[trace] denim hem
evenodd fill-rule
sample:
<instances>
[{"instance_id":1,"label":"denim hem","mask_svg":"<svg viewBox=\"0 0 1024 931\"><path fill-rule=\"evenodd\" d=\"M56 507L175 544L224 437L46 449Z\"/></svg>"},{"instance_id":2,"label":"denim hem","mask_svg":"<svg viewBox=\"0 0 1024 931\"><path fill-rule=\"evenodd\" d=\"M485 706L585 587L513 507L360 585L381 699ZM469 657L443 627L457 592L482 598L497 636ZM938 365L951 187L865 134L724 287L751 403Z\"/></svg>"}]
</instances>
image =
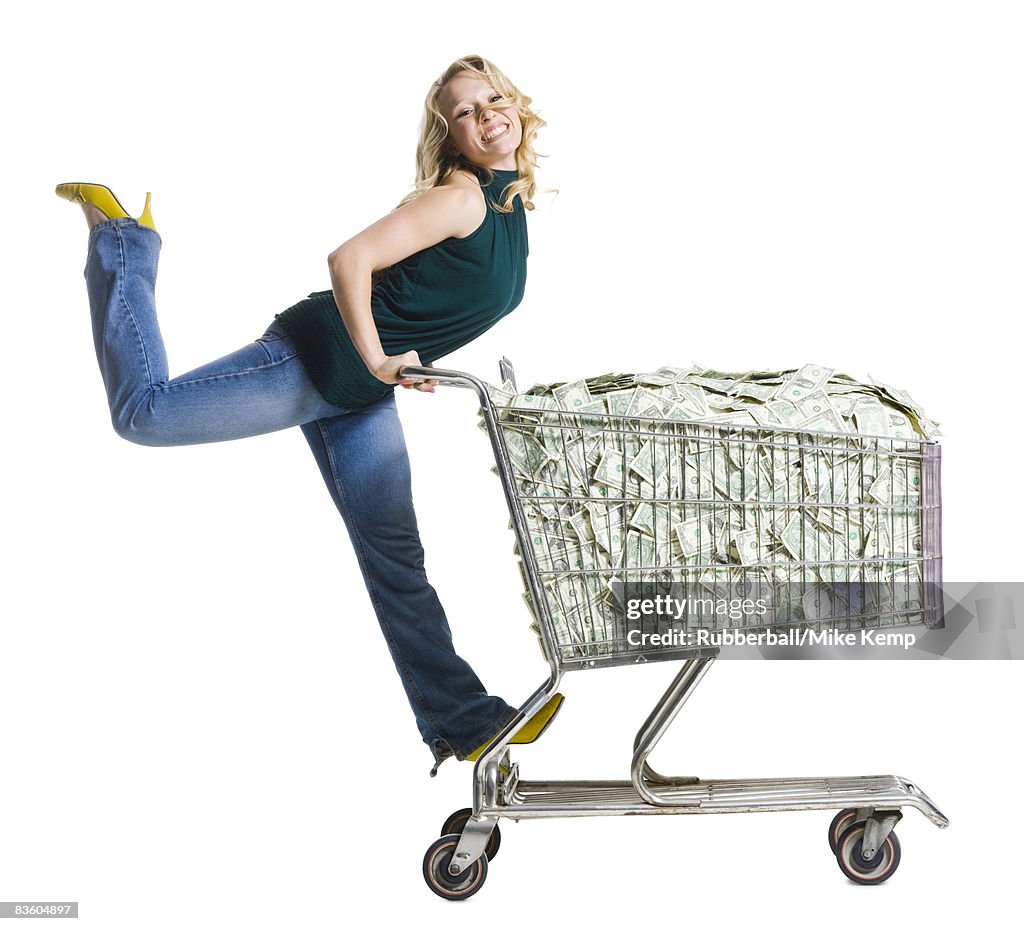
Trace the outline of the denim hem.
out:
<instances>
[{"instance_id":1,"label":"denim hem","mask_svg":"<svg viewBox=\"0 0 1024 931\"><path fill-rule=\"evenodd\" d=\"M434 758L434 764L429 773L431 777L435 777L442 763L449 758L464 759L464 757L459 757L444 738L437 738L427 744Z\"/></svg>"},{"instance_id":2,"label":"denim hem","mask_svg":"<svg viewBox=\"0 0 1024 931\"><path fill-rule=\"evenodd\" d=\"M108 219L96 224L90 229L89 238L90 244L98 232L120 226L129 226L133 225L138 228L156 235L162 246L162 238L156 230L150 227L140 223L138 219L130 217Z\"/></svg>"}]
</instances>

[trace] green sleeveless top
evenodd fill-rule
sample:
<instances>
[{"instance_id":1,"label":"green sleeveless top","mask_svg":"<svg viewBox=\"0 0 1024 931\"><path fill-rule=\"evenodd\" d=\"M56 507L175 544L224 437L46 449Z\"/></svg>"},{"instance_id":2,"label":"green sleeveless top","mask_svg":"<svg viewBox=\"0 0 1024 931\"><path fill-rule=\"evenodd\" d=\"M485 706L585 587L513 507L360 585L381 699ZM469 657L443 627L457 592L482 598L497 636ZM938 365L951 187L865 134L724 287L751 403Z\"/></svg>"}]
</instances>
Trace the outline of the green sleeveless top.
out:
<instances>
[{"instance_id":1,"label":"green sleeveless top","mask_svg":"<svg viewBox=\"0 0 1024 931\"><path fill-rule=\"evenodd\" d=\"M388 268L371 290L371 310L385 354L394 355L415 350L426 367L479 336L518 306L524 293L529 248L524 206L519 195L513 201L513 213L503 214L494 210L508 184L519 177L516 170L494 170L492 183L482 188L488 207L484 220L474 232L461 239L452 237L412 255ZM331 290L315 292L276 316L296 345L305 369L324 400L340 408L358 409L378 401L397 386L373 377L353 345Z\"/></svg>"}]
</instances>

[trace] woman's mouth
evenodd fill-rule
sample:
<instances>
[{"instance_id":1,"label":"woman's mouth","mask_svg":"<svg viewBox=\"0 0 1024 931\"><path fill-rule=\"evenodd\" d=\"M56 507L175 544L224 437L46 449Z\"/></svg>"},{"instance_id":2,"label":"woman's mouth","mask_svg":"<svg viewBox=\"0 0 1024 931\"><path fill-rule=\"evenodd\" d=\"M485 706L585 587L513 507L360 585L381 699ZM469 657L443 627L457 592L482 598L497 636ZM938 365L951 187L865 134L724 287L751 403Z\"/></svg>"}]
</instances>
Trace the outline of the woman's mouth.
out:
<instances>
[{"instance_id":1,"label":"woman's mouth","mask_svg":"<svg viewBox=\"0 0 1024 931\"><path fill-rule=\"evenodd\" d=\"M502 124L491 129L482 137L482 141L486 143L490 142L498 138L508 132L509 128L508 124Z\"/></svg>"}]
</instances>

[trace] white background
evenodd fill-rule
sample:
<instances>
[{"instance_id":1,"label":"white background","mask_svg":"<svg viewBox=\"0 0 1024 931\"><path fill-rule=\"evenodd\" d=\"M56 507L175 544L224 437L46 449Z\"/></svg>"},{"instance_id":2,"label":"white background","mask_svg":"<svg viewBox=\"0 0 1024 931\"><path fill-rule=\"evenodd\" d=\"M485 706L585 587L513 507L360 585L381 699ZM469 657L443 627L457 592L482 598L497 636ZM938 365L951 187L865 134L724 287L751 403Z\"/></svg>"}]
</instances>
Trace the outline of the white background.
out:
<instances>
[{"instance_id":1,"label":"white background","mask_svg":"<svg viewBox=\"0 0 1024 931\"><path fill-rule=\"evenodd\" d=\"M52 196L58 181L106 182L136 215L148 189L164 244L157 298L174 375L259 337L276 312L327 284L327 253L392 208L412 184L416 127L426 89L449 61L470 51L491 57L533 99L543 118L541 184L560 192L536 197L526 300L510 318L441 363L496 381L499 356L513 359L521 385L697 362L725 370L792 367L811 361L906 388L943 427L945 575L949 581L1018 580L1017 440L998 437L1020 400L1016 319L1022 302L1022 24L1016 4L988 2L509 4L283 4L58 2L9 13L0 41L5 115L3 224L4 607L0 659L0 900L79 900L84 928L341 928L361 905L429 929L483 921L557 921L598 928L652 921L749 923L780 919L795 927L962 923L1013 898L1022 860L1013 829L1021 674L1016 663L718 663L651 761L664 771L712 776L896 773L918 780L953 821L943 833L910 808L900 828L904 864L886 886L859 889L843 879L824 844L831 813L503 823L504 843L481 893L461 906L434 898L419 876L421 857L448 813L469 803L470 765L449 761L434 780L340 521L298 430L207 448L152 449L130 446L112 433L93 354L83 278L86 226L78 209ZM440 388L434 396L399 390L429 575L449 613L458 645L493 691L521 702L546 674L521 598L504 504L470 392ZM566 709L544 740L517 753L527 777L625 778L633 733L674 671L669 665L568 675Z\"/></svg>"}]
</instances>

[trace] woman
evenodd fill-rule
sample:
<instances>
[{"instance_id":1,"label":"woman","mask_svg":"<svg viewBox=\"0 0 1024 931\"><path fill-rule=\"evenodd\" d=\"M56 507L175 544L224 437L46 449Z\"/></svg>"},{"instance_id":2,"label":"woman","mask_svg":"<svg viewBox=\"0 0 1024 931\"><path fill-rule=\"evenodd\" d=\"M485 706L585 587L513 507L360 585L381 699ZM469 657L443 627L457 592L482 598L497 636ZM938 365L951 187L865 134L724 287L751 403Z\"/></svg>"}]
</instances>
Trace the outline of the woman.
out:
<instances>
[{"instance_id":1,"label":"woman","mask_svg":"<svg viewBox=\"0 0 1024 931\"><path fill-rule=\"evenodd\" d=\"M92 312L94 342L116 433L133 442L154 446L216 442L301 426L353 543L366 586L423 737L435 757L433 775L444 758L474 759L517 712L506 701L488 694L472 669L455 651L445 613L426 577L411 492L409 461L394 396L395 385L433 392L434 381L399 377L402 366L428 365L478 336L517 306L523 295L528 247L524 208L532 209L536 157L531 144L543 122L530 108L530 101L488 60L470 55L450 65L428 91L417 154L417 187L394 211L336 249L329 257L331 291L316 292L279 315L261 338L233 354L171 380L153 303L160 243L151 215L149 193L142 216L133 220L105 186L77 183L58 185L57 194L82 205L91 231L85 273ZM512 740L520 744L535 740L557 712L563 696L555 695Z\"/></svg>"}]
</instances>

